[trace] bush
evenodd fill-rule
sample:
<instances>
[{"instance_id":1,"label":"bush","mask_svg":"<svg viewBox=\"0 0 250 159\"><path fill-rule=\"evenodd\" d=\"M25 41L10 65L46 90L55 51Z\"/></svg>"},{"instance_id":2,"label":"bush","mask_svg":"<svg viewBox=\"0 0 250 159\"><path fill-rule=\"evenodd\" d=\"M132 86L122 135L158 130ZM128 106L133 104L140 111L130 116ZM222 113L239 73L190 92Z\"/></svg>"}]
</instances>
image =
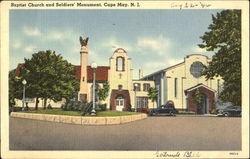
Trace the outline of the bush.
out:
<instances>
[{"instance_id":1,"label":"bush","mask_svg":"<svg viewBox=\"0 0 250 159\"><path fill-rule=\"evenodd\" d=\"M96 111L105 111L106 109L106 104L99 104L98 106L97 104Z\"/></svg>"},{"instance_id":2,"label":"bush","mask_svg":"<svg viewBox=\"0 0 250 159\"><path fill-rule=\"evenodd\" d=\"M87 103L84 103L71 101L67 103L61 105L61 109L65 111L83 111L87 105Z\"/></svg>"},{"instance_id":3,"label":"bush","mask_svg":"<svg viewBox=\"0 0 250 159\"><path fill-rule=\"evenodd\" d=\"M66 111L67 109L67 108L66 104L62 104L61 107L62 110Z\"/></svg>"},{"instance_id":4,"label":"bush","mask_svg":"<svg viewBox=\"0 0 250 159\"><path fill-rule=\"evenodd\" d=\"M13 112L17 112L22 111L22 107L15 107L13 106L9 108L9 113Z\"/></svg>"},{"instance_id":5,"label":"bush","mask_svg":"<svg viewBox=\"0 0 250 159\"><path fill-rule=\"evenodd\" d=\"M214 103L213 102L212 107L210 113L211 114L216 114L217 113L216 110L216 104Z\"/></svg>"}]
</instances>

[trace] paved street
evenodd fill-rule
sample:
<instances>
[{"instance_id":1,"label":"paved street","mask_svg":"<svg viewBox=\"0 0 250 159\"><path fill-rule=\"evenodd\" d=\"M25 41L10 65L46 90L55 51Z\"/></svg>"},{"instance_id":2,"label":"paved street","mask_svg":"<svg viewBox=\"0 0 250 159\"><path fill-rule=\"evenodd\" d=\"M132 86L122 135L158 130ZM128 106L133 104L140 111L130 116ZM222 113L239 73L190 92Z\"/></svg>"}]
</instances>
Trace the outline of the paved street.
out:
<instances>
[{"instance_id":1,"label":"paved street","mask_svg":"<svg viewBox=\"0 0 250 159\"><path fill-rule=\"evenodd\" d=\"M195 150L241 150L241 118L206 117L194 117L177 116L175 117L148 117L147 119L119 125L99 126L87 126L49 122L36 120L16 118L10 117L10 149L13 150Z\"/></svg>"}]
</instances>

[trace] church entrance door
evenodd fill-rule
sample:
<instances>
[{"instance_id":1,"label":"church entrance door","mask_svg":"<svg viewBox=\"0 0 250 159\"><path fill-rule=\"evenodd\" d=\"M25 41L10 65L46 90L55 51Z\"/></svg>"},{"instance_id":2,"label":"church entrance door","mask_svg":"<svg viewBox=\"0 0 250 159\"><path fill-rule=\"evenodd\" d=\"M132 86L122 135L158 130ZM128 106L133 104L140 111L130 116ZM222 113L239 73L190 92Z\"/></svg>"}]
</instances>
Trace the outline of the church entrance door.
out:
<instances>
[{"instance_id":1,"label":"church entrance door","mask_svg":"<svg viewBox=\"0 0 250 159\"><path fill-rule=\"evenodd\" d=\"M208 109L207 104L208 106L207 101L208 99L206 95L205 94L201 94L201 103L198 105L197 110L198 108L197 113L200 114L207 114L208 113Z\"/></svg>"},{"instance_id":2,"label":"church entrance door","mask_svg":"<svg viewBox=\"0 0 250 159\"><path fill-rule=\"evenodd\" d=\"M110 110L123 111L127 111L130 104L130 98L129 91L127 90L113 90L111 91L110 104Z\"/></svg>"},{"instance_id":3,"label":"church entrance door","mask_svg":"<svg viewBox=\"0 0 250 159\"><path fill-rule=\"evenodd\" d=\"M122 111L124 107L124 102L125 104L124 97L122 95L118 95L116 98L116 110L118 111Z\"/></svg>"}]
</instances>

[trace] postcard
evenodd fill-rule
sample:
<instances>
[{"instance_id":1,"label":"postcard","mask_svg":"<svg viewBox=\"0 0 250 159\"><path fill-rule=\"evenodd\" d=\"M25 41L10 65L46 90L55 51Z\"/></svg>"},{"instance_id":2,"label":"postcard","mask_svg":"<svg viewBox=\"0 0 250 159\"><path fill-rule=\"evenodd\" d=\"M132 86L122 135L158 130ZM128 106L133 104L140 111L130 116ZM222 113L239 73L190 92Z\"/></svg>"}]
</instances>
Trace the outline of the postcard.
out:
<instances>
[{"instance_id":1,"label":"postcard","mask_svg":"<svg viewBox=\"0 0 250 159\"><path fill-rule=\"evenodd\" d=\"M1 157L5 159L14 158L148 158L249 158L249 152L249 20L249 1L124 1L5 1L1 2Z\"/></svg>"}]
</instances>

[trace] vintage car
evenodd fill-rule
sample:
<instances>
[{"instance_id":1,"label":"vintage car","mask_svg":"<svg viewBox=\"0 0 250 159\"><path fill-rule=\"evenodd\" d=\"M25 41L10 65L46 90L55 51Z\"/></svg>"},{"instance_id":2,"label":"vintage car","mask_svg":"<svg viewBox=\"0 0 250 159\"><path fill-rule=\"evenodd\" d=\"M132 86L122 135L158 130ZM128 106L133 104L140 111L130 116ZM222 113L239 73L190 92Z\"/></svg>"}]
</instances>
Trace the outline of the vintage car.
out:
<instances>
[{"instance_id":1,"label":"vintage car","mask_svg":"<svg viewBox=\"0 0 250 159\"><path fill-rule=\"evenodd\" d=\"M165 104L167 105L163 105L158 108L153 109L149 112L149 116L160 115L167 115L174 116L179 112L175 109L174 105L170 104Z\"/></svg>"},{"instance_id":2,"label":"vintage car","mask_svg":"<svg viewBox=\"0 0 250 159\"><path fill-rule=\"evenodd\" d=\"M218 109L217 111L217 115L220 116L227 116L225 117L234 116L241 116L242 110L241 112L241 107L239 106L227 106L226 108L222 109Z\"/></svg>"}]
</instances>

